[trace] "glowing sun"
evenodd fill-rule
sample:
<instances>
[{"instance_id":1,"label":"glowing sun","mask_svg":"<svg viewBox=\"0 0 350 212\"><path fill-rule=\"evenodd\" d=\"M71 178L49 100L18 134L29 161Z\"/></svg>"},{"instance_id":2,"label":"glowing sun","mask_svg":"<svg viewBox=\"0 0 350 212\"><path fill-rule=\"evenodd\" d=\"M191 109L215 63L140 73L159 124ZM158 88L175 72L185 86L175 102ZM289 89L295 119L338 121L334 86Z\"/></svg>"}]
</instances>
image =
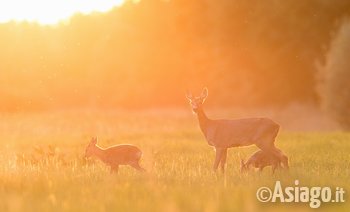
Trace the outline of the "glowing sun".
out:
<instances>
[{"instance_id":1,"label":"glowing sun","mask_svg":"<svg viewBox=\"0 0 350 212\"><path fill-rule=\"evenodd\" d=\"M105 12L112 9L113 7L122 5L124 2L124 0L0 0L0 23L11 21L21 21L36 22L42 24L54 24L66 19L76 13L81 13L86 14L92 12Z\"/></svg>"}]
</instances>

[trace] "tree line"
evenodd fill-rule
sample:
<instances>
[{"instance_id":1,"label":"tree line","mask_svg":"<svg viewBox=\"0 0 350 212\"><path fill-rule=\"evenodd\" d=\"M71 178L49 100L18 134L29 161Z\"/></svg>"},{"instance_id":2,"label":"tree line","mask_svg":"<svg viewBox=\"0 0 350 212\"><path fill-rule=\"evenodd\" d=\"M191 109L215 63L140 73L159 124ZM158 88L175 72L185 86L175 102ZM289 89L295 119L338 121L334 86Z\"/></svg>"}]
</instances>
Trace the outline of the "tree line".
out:
<instances>
[{"instance_id":1,"label":"tree line","mask_svg":"<svg viewBox=\"0 0 350 212\"><path fill-rule=\"evenodd\" d=\"M0 111L49 109L55 108L96 107L102 108L131 107L139 108L159 106L175 106L184 105L184 94L187 88L197 93L205 86L209 88L211 105L245 107L272 106L281 106L294 102L318 103L320 99L317 90L317 63L324 64L334 35L342 22L350 14L350 2L345 0L328 1L324 0L297 1L291 0L278 1L240 0L143 0L136 4L129 1L107 13L95 13L88 15L76 15L66 22L53 26L43 26L33 23L17 23L13 22L0 24Z\"/></svg>"}]
</instances>

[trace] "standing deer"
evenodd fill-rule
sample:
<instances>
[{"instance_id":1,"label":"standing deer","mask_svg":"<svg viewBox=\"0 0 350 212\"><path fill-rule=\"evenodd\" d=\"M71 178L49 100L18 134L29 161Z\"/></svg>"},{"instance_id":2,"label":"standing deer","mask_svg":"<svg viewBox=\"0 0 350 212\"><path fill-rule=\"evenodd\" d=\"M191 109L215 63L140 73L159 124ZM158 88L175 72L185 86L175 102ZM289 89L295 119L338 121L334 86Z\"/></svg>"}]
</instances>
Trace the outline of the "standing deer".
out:
<instances>
[{"instance_id":1,"label":"standing deer","mask_svg":"<svg viewBox=\"0 0 350 212\"><path fill-rule=\"evenodd\" d=\"M137 147L132 145L126 144L122 144L109 147L105 149L102 148L97 145L97 137L93 137L90 142L86 149L85 153L85 157L95 156L107 165L111 167L111 173L115 172L118 173L119 165L129 165L139 171L146 171L139 164L142 154L141 150Z\"/></svg>"},{"instance_id":2,"label":"standing deer","mask_svg":"<svg viewBox=\"0 0 350 212\"><path fill-rule=\"evenodd\" d=\"M208 91L205 87L200 96L194 96L189 92L187 92L186 97L190 102L193 112L197 114L200 128L206 139L209 145L214 147L216 152L215 163L214 161L213 170L216 171L220 163L222 171L223 173L225 171L225 167L227 155L227 149L232 147L247 146L255 144L259 148L268 154L272 154L279 158L284 167L288 168L288 157L282 153L282 151L275 147L274 142L279 130L279 125L270 119L266 118L251 118L231 120L219 119L221 120L213 120L208 118L205 113L202 106L208 95Z\"/></svg>"}]
</instances>

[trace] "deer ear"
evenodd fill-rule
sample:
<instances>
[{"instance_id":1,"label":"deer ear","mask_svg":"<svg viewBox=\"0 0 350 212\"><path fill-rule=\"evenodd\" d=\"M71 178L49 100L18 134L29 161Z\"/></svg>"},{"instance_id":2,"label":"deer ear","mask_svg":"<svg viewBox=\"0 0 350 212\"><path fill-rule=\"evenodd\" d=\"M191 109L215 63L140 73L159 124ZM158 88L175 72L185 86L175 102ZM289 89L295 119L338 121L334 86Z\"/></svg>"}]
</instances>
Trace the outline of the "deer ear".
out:
<instances>
[{"instance_id":1,"label":"deer ear","mask_svg":"<svg viewBox=\"0 0 350 212\"><path fill-rule=\"evenodd\" d=\"M193 96L192 93L187 90L186 93L186 97L188 100L192 100Z\"/></svg>"},{"instance_id":2,"label":"deer ear","mask_svg":"<svg viewBox=\"0 0 350 212\"><path fill-rule=\"evenodd\" d=\"M208 94L208 89L205 87L202 92L201 97L202 98L204 99L207 98Z\"/></svg>"},{"instance_id":3,"label":"deer ear","mask_svg":"<svg viewBox=\"0 0 350 212\"><path fill-rule=\"evenodd\" d=\"M90 143L94 145L98 144L97 143L97 137L92 137L91 142Z\"/></svg>"}]
</instances>

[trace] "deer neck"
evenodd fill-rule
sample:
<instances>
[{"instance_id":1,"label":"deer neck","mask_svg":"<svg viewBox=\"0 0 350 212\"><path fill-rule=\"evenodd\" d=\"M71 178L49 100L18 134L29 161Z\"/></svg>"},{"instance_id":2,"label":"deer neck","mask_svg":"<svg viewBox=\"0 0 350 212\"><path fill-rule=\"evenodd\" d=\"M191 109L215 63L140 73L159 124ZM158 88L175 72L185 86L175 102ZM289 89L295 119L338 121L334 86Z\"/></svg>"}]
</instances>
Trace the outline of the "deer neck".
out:
<instances>
[{"instance_id":1,"label":"deer neck","mask_svg":"<svg viewBox=\"0 0 350 212\"><path fill-rule=\"evenodd\" d=\"M210 120L208 118L203 110L203 109L201 106L199 109L198 107L197 115L199 123L201 130L204 134L206 134L207 128Z\"/></svg>"},{"instance_id":2,"label":"deer neck","mask_svg":"<svg viewBox=\"0 0 350 212\"><path fill-rule=\"evenodd\" d=\"M96 146L94 150L94 155L98 158L103 161L105 160L105 155L104 151L101 147L97 146Z\"/></svg>"}]
</instances>

